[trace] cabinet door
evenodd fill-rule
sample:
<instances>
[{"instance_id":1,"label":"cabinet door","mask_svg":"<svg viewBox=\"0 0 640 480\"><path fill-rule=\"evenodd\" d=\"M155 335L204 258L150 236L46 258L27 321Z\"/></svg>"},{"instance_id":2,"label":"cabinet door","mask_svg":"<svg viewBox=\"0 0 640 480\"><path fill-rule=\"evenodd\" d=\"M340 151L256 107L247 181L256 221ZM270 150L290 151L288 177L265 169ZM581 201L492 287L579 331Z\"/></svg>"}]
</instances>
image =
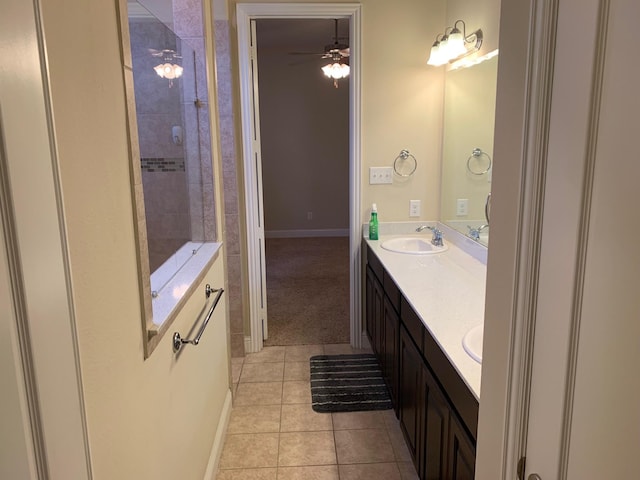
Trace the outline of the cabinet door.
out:
<instances>
[{"instance_id":1,"label":"cabinet door","mask_svg":"<svg viewBox=\"0 0 640 480\"><path fill-rule=\"evenodd\" d=\"M423 363L422 372L421 396L423 400L421 409L424 416L422 422L424 430L419 453L421 478L425 480L447 480L447 457L450 415L450 407L441 390L428 368Z\"/></svg>"},{"instance_id":2,"label":"cabinet door","mask_svg":"<svg viewBox=\"0 0 640 480\"><path fill-rule=\"evenodd\" d=\"M399 336L400 321L395 309L386 294L384 300L383 319L384 341L384 349L382 361L382 365L383 375L389 391L393 403L397 408L398 388L398 358Z\"/></svg>"},{"instance_id":3,"label":"cabinet door","mask_svg":"<svg viewBox=\"0 0 640 480\"><path fill-rule=\"evenodd\" d=\"M474 480L475 466L475 448L467 433L460 425L454 415L451 415L449 434L448 459L448 473L447 478L453 480Z\"/></svg>"},{"instance_id":4,"label":"cabinet door","mask_svg":"<svg viewBox=\"0 0 640 480\"><path fill-rule=\"evenodd\" d=\"M422 435L421 420L422 416L419 410L420 402L420 392L422 360L418 351L405 328L401 325L400 330L399 355L400 362L399 371L399 405L398 410L401 427L404 433L407 444L417 470L419 469L419 463L418 446Z\"/></svg>"}]
</instances>

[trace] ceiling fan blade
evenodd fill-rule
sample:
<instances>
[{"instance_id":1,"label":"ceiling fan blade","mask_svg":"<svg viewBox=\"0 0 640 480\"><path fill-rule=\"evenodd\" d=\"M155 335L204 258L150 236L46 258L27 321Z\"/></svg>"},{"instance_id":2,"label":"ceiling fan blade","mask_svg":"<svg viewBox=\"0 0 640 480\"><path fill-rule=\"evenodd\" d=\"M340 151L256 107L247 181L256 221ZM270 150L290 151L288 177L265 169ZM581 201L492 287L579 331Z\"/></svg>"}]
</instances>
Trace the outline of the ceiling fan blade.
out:
<instances>
[{"instance_id":1,"label":"ceiling fan blade","mask_svg":"<svg viewBox=\"0 0 640 480\"><path fill-rule=\"evenodd\" d=\"M320 56L325 55L325 53L313 52L288 52L288 55L315 55Z\"/></svg>"}]
</instances>

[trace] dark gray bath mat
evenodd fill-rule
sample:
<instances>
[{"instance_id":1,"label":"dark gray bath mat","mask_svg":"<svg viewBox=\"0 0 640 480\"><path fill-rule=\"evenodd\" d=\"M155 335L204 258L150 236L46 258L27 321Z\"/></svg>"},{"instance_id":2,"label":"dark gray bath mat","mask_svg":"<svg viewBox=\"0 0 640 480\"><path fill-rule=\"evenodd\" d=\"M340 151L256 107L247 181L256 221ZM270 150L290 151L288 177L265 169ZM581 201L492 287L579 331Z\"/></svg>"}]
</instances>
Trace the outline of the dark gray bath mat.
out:
<instances>
[{"instance_id":1,"label":"dark gray bath mat","mask_svg":"<svg viewBox=\"0 0 640 480\"><path fill-rule=\"evenodd\" d=\"M317 412L345 412L392 409L392 405L388 393L380 368L374 354L354 354L352 355L322 355L311 357L310 362L312 405L313 410Z\"/></svg>"}]
</instances>

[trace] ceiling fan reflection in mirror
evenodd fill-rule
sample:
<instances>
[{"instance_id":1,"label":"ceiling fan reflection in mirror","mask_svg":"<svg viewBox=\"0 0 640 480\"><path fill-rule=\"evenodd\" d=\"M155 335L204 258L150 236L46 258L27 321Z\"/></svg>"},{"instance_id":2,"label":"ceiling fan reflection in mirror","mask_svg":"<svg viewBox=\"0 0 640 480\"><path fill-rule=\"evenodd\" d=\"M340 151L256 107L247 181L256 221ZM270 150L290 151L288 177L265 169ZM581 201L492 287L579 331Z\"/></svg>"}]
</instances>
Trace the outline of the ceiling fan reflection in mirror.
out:
<instances>
[{"instance_id":1,"label":"ceiling fan reflection in mirror","mask_svg":"<svg viewBox=\"0 0 640 480\"><path fill-rule=\"evenodd\" d=\"M334 43L325 45L323 52L290 52L291 55L313 55L318 56L322 59L329 59L332 61L321 68L325 76L332 79L335 88L338 88L338 80L347 77L350 71L348 60L350 53L349 44L341 43L340 39L348 39L348 37L342 37L338 36L338 19L334 19Z\"/></svg>"},{"instance_id":2,"label":"ceiling fan reflection in mirror","mask_svg":"<svg viewBox=\"0 0 640 480\"><path fill-rule=\"evenodd\" d=\"M169 86L173 87L173 80L182 76L183 72L183 67L178 64L178 59L182 59L182 56L172 49L165 49L161 50L149 49L151 56L160 58L161 63L154 67L155 72L162 78L166 78L170 81Z\"/></svg>"}]
</instances>

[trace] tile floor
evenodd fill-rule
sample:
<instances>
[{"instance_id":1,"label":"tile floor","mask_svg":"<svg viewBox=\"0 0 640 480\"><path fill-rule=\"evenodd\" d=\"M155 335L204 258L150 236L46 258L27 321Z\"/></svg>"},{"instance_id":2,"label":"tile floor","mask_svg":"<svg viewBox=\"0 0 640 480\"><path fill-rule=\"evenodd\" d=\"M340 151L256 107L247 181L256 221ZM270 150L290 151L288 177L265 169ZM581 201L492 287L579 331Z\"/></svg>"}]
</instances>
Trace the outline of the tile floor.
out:
<instances>
[{"instance_id":1,"label":"tile floor","mask_svg":"<svg viewBox=\"0 0 640 480\"><path fill-rule=\"evenodd\" d=\"M356 353L349 345L303 345L305 346L266 347L259 353L232 360L234 404L221 458L217 480L417 480L417 476L393 410L349 413L315 413L311 407L309 360L312 355Z\"/></svg>"}]
</instances>

